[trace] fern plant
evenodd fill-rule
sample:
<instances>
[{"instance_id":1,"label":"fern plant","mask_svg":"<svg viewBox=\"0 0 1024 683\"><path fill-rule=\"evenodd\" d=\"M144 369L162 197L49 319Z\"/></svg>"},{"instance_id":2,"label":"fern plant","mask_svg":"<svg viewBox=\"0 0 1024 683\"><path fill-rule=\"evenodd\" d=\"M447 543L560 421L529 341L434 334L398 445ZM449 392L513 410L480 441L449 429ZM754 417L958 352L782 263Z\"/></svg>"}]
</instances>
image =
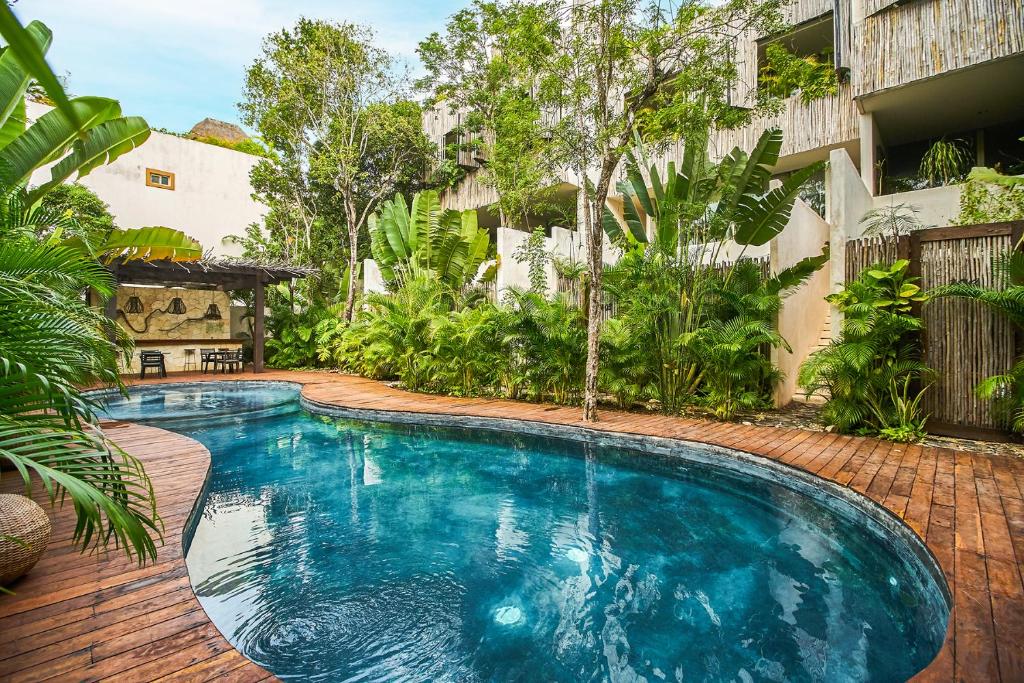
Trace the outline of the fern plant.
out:
<instances>
[{"instance_id":1,"label":"fern plant","mask_svg":"<svg viewBox=\"0 0 1024 683\"><path fill-rule=\"evenodd\" d=\"M901 237L926 227L919 218L920 210L917 206L905 203L892 203L867 211L860 220L864 236L873 237L879 237L895 243Z\"/></svg>"},{"instance_id":2,"label":"fern plant","mask_svg":"<svg viewBox=\"0 0 1024 683\"><path fill-rule=\"evenodd\" d=\"M921 362L918 335L922 328L921 320L913 314L914 305L926 302L928 297L907 273L909 261L899 260L889 266L877 264L865 270L856 281L847 284L841 291L826 298L845 315L839 340L811 355L801 368L798 379L809 395L818 394L828 397L821 416L842 432L858 431L879 434L884 430L905 429L919 436L927 418L920 414L920 389L914 397L909 395L910 388L928 379L933 373Z\"/></svg>"}]
</instances>

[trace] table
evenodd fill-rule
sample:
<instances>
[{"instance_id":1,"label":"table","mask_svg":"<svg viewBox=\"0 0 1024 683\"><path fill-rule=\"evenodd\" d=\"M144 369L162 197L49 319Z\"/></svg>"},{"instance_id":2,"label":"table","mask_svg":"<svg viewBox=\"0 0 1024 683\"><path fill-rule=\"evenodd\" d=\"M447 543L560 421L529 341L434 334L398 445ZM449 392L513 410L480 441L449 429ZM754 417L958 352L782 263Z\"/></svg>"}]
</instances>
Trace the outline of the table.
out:
<instances>
[{"instance_id":1,"label":"table","mask_svg":"<svg viewBox=\"0 0 1024 683\"><path fill-rule=\"evenodd\" d=\"M201 363L212 362L214 367L214 373L216 373L218 364L222 366L221 373L226 374L229 366L233 369L234 363L228 360L233 361L240 357L240 350L224 351L217 351L201 352ZM242 360L236 361L240 368L244 365Z\"/></svg>"}]
</instances>

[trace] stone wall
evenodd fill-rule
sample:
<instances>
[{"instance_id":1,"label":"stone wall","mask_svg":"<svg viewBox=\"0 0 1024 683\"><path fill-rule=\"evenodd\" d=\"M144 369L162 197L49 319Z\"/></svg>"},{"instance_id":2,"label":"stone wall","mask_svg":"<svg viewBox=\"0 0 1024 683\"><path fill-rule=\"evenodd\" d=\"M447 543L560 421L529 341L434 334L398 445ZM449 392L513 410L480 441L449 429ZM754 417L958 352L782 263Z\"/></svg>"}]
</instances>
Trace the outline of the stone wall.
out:
<instances>
[{"instance_id":1,"label":"stone wall","mask_svg":"<svg viewBox=\"0 0 1024 683\"><path fill-rule=\"evenodd\" d=\"M158 350L166 352L165 361L168 371L183 370L187 349L192 349L194 358L198 364L200 348L241 348L241 340L231 340L231 303L229 295L223 291L156 287L141 287L123 286L118 288L117 297L118 321L136 340L135 354L131 362L122 368L126 371L133 372L138 370L138 353L144 350ZM165 312L175 297L180 297L185 306L185 314L177 315ZM132 296L140 297L142 313L126 313L127 300ZM202 317L211 303L216 303L222 316L221 320L207 320Z\"/></svg>"}]
</instances>

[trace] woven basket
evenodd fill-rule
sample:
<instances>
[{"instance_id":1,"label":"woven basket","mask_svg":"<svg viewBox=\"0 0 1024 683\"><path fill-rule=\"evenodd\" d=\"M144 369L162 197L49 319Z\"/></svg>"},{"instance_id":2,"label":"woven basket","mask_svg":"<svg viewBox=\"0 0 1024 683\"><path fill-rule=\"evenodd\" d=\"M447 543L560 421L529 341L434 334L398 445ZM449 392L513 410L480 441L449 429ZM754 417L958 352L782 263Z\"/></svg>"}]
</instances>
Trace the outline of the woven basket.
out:
<instances>
[{"instance_id":1,"label":"woven basket","mask_svg":"<svg viewBox=\"0 0 1024 683\"><path fill-rule=\"evenodd\" d=\"M31 499L20 495L10 494L0 494L0 586L6 586L29 571L36 563L46 548L51 534L51 523L45 511Z\"/></svg>"}]
</instances>

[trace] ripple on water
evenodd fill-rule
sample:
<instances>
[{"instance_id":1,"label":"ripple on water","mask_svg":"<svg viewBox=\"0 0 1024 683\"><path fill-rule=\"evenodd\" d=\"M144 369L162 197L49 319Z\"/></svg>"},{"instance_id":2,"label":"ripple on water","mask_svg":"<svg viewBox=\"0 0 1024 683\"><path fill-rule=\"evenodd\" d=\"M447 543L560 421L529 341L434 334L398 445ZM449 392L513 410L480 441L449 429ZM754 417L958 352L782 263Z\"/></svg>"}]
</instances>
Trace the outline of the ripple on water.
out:
<instances>
[{"instance_id":1,"label":"ripple on water","mask_svg":"<svg viewBox=\"0 0 1024 683\"><path fill-rule=\"evenodd\" d=\"M846 504L829 503L764 478L679 460L528 436L387 425L313 417L297 409L295 388L270 385L245 391L207 386L148 389L145 395L110 407L114 416L157 415L156 406L178 417L166 424L204 442L214 456L209 492L187 556L191 581L210 618L242 652L284 679L336 681L649 680L824 681L905 680L931 660L944 636L948 605L934 574L901 540ZM221 416L196 422L190 411Z\"/></svg>"}]
</instances>

